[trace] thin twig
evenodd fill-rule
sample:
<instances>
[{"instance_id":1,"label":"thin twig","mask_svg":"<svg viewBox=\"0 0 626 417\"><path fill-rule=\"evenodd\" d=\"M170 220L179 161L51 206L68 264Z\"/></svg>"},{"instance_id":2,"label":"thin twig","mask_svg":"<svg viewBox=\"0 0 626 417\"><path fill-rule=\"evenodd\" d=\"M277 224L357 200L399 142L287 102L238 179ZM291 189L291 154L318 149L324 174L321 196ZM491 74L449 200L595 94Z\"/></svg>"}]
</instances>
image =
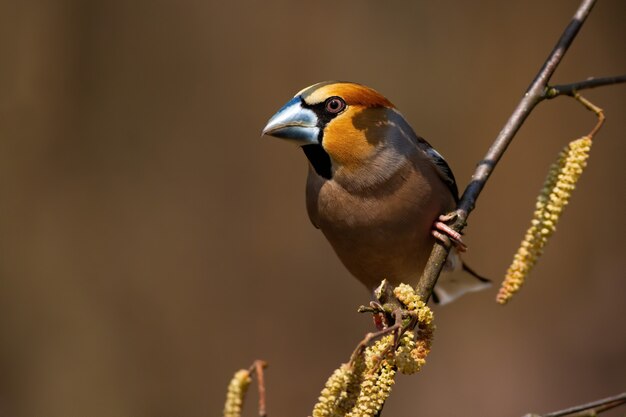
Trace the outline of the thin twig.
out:
<instances>
[{"instance_id":1,"label":"thin twig","mask_svg":"<svg viewBox=\"0 0 626 417\"><path fill-rule=\"evenodd\" d=\"M258 396L259 400L258 407L259 417L267 417L266 406L266 394L264 376L264 370L267 366L267 362L260 360L255 360L251 367L249 369L250 374L256 373L257 384L258 388Z\"/></svg>"},{"instance_id":2,"label":"thin twig","mask_svg":"<svg viewBox=\"0 0 626 417\"><path fill-rule=\"evenodd\" d=\"M598 120L595 126L592 130L587 136L593 138L603 125L604 124L605 118L603 110L576 92L574 92L573 95L574 98L589 110L595 113L598 119Z\"/></svg>"},{"instance_id":3,"label":"thin twig","mask_svg":"<svg viewBox=\"0 0 626 417\"><path fill-rule=\"evenodd\" d=\"M393 312L394 320L394 324L376 332L367 333L363 340L356 347L351 356L349 363L352 368L358 359L373 340L380 338L390 333L394 333L394 341L396 344L401 335L402 329L402 310L398 308Z\"/></svg>"},{"instance_id":4,"label":"thin twig","mask_svg":"<svg viewBox=\"0 0 626 417\"><path fill-rule=\"evenodd\" d=\"M614 396L595 401L580 405L557 411L541 415L535 414L529 414L526 416L537 417L561 417L565 416L576 417L594 416L602 412L607 411L616 407L626 404L626 392Z\"/></svg>"},{"instance_id":5,"label":"thin twig","mask_svg":"<svg viewBox=\"0 0 626 417\"><path fill-rule=\"evenodd\" d=\"M595 0L583 0L579 6L574 16L521 100L511 116L492 144L483 160L478 165L459 202L456 219L452 226L457 232L462 230L470 213L474 208L477 199L497 164L515 135L535 106L545 98L544 94L551 77L582 26L595 3ZM427 301L430 296L447 257L448 250L444 245L437 243L433 249L424 272L417 285L416 290L422 300Z\"/></svg>"},{"instance_id":6,"label":"thin twig","mask_svg":"<svg viewBox=\"0 0 626 417\"><path fill-rule=\"evenodd\" d=\"M621 83L626 83L626 74L622 75L609 77L593 78L593 77L586 80L569 84L565 84L548 87L544 92L544 99L550 99L555 98L561 95L572 95L576 92L581 90L616 84Z\"/></svg>"}]
</instances>

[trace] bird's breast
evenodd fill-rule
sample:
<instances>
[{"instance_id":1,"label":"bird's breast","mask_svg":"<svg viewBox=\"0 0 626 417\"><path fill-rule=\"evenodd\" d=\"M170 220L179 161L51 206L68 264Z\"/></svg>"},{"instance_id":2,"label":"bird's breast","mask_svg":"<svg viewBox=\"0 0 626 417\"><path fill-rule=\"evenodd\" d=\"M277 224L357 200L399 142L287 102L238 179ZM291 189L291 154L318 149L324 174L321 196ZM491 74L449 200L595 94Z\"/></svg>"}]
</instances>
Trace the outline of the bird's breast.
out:
<instances>
[{"instance_id":1,"label":"bird's breast","mask_svg":"<svg viewBox=\"0 0 626 417\"><path fill-rule=\"evenodd\" d=\"M415 281L422 272L434 242L430 232L437 215L453 207L452 196L448 199L433 198L434 194L440 192L449 194L444 185L427 181L425 176L413 166L407 166L377 186L364 189L351 189L350 185L335 179L329 180L322 178L313 171L309 173L307 185L307 209L312 222L322 231L347 269L367 286L374 289L384 277L394 283Z\"/></svg>"}]
</instances>

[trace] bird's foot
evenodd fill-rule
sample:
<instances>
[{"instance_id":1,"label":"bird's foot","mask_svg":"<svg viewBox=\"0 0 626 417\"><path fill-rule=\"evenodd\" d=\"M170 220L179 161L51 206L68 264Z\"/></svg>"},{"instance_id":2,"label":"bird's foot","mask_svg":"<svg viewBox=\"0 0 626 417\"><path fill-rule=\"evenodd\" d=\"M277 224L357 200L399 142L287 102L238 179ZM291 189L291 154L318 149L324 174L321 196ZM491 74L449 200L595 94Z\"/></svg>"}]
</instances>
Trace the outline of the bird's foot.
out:
<instances>
[{"instance_id":1,"label":"bird's foot","mask_svg":"<svg viewBox=\"0 0 626 417\"><path fill-rule=\"evenodd\" d=\"M456 211L445 215L440 215L438 219L435 223L431 234L439 241L446 245L452 244L459 252L466 252L467 247L462 240L461 234L453 229L446 223L456 218L457 214Z\"/></svg>"}]
</instances>

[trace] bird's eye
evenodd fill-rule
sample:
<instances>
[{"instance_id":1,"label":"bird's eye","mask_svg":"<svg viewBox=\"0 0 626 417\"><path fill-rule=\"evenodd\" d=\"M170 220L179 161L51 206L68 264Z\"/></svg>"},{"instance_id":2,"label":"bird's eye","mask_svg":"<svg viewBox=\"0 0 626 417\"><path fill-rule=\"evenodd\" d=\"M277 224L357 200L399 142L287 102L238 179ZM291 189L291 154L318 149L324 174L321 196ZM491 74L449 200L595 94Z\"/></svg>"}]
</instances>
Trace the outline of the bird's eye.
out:
<instances>
[{"instance_id":1,"label":"bird's eye","mask_svg":"<svg viewBox=\"0 0 626 417\"><path fill-rule=\"evenodd\" d=\"M332 97L328 99L327 99L325 104L325 108L327 112L335 114L341 112L346 106L346 104L341 98L337 97Z\"/></svg>"}]
</instances>

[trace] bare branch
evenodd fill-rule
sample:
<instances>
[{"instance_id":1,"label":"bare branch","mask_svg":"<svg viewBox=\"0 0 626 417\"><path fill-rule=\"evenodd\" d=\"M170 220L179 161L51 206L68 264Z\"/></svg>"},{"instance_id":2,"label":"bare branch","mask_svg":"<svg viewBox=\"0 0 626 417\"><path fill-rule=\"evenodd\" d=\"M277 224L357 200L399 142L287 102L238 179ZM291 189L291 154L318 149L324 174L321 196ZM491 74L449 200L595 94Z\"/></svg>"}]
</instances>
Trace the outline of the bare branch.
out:
<instances>
[{"instance_id":1,"label":"bare branch","mask_svg":"<svg viewBox=\"0 0 626 417\"><path fill-rule=\"evenodd\" d=\"M626 74L622 75L609 77L593 78L589 78L586 80L574 83L558 85L549 87L544 91L544 99L551 99L563 95L573 96L575 92L585 89L589 89L604 86L622 83L626 83Z\"/></svg>"},{"instance_id":2,"label":"bare branch","mask_svg":"<svg viewBox=\"0 0 626 417\"><path fill-rule=\"evenodd\" d=\"M528 414L523 417L561 417L565 416L576 417L596 416L597 414L614 408L626 404L626 392L614 396L595 401L580 405L557 411L541 415L535 414Z\"/></svg>"},{"instance_id":3,"label":"bare branch","mask_svg":"<svg viewBox=\"0 0 626 417\"><path fill-rule=\"evenodd\" d=\"M551 77L582 26L595 3L595 0L583 0L579 6L575 14L541 68L509 119L492 144L483 160L479 163L472 177L462 196L457 209L457 218L452 226L456 231L460 231L464 228L467 218L474 207L477 199L498 162L506 150L511 141L528 116L538 103L545 99L545 92ZM424 272L417 285L416 290L423 300L427 301L442 269L449 249L440 244L435 244Z\"/></svg>"}]
</instances>

